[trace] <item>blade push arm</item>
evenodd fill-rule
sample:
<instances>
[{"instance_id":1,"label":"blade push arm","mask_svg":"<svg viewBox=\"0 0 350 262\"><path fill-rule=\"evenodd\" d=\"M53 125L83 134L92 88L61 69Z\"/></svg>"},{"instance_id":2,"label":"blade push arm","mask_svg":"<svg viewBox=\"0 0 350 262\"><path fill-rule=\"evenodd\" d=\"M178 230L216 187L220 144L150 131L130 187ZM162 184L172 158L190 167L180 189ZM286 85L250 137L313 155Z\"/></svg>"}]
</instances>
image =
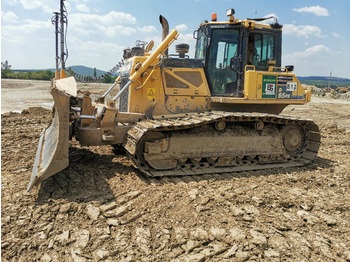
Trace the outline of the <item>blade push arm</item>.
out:
<instances>
[{"instance_id":1,"label":"blade push arm","mask_svg":"<svg viewBox=\"0 0 350 262\"><path fill-rule=\"evenodd\" d=\"M127 83L118 93L112 100L116 100L117 99L128 89L130 85L136 81L147 69L157 58L161 53L169 47L174 40L178 37L179 34L174 28L170 33L164 40L161 44L145 61L134 73L129 79Z\"/></svg>"}]
</instances>

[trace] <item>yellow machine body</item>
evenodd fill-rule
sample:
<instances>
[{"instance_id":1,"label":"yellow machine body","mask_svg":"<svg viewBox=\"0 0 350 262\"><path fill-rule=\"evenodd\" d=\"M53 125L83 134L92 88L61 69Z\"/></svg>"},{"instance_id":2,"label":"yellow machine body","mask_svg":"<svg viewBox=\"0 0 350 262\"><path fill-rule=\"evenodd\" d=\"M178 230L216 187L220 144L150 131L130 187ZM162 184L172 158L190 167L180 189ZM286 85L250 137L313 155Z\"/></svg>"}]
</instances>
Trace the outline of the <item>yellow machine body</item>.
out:
<instances>
[{"instance_id":1,"label":"yellow machine body","mask_svg":"<svg viewBox=\"0 0 350 262\"><path fill-rule=\"evenodd\" d=\"M209 109L229 108L233 104L250 108L255 105L265 106L267 111L274 113L278 113L286 106L290 104L304 104L311 101L311 91L304 89L294 73L288 72L286 68L284 72L274 72L274 67L269 71L258 71L252 66L247 67L245 73L243 97L211 96L211 94L206 76L203 68L193 68L167 67L157 66L155 63L146 70L146 73L130 86L128 100L128 107L127 112L140 113L152 116L175 114L189 112L202 112ZM134 69L137 63L143 63L146 57L133 57L131 61L131 76L135 71ZM281 91L286 88L286 82L288 82L289 88L288 94ZM274 85L274 91L268 93L268 86Z\"/></svg>"},{"instance_id":2,"label":"yellow machine body","mask_svg":"<svg viewBox=\"0 0 350 262\"><path fill-rule=\"evenodd\" d=\"M147 70L145 75L139 78L136 82L132 83L129 89L128 104L128 112L141 113L152 116L176 113L193 112L200 112L207 109L210 93L203 68L163 68L153 65ZM131 68L134 68L136 64L141 63L145 60L145 57L134 57ZM134 74L134 69L129 73Z\"/></svg>"},{"instance_id":3,"label":"yellow machine body","mask_svg":"<svg viewBox=\"0 0 350 262\"><path fill-rule=\"evenodd\" d=\"M160 46L152 52L153 41L145 47L134 49L143 54L126 54L124 66L120 70L120 75L112 86L94 102L88 95L77 96L74 77L53 81L51 89L55 102L55 114L51 126L44 131L40 140L29 189L68 166L68 141L74 137L84 146L112 145L126 150L132 164L148 176L191 175L217 173L303 165L313 160L317 153L320 143L319 127L310 120L279 116L279 113L289 104L303 104L311 101L311 92L304 89L293 72L291 66L281 67L281 28L277 23L270 26L257 23L251 20L236 20L231 14L228 22L202 22L198 31L202 38L197 38L196 56L193 60L185 56L187 46L183 44L178 47L179 57L166 56L166 50L178 38L178 32L174 29L166 36ZM249 36L257 43L264 33L274 40L277 59L260 54L260 62L256 64L247 64ZM226 41L225 54L229 54L230 40L229 30L244 32L247 37L235 40L239 49L231 51L232 56L224 59L222 63L217 62L222 54L213 52L210 48L215 45L215 36L220 37ZM119 93L109 101L105 101L108 93L114 86L119 86ZM226 73L237 76L235 81L226 79ZM208 34L212 34L211 42L206 40ZM217 65L212 68L210 64L213 60ZM233 85L234 91L226 93ZM212 78L215 74L220 77Z\"/></svg>"}]
</instances>

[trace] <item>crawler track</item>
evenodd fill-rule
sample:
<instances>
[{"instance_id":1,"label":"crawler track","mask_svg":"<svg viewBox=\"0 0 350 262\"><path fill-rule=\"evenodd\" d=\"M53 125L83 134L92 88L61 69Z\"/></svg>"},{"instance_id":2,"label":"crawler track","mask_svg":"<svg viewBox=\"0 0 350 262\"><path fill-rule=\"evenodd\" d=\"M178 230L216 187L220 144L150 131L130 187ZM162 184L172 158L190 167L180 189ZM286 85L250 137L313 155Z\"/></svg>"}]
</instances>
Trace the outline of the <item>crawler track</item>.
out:
<instances>
[{"instance_id":1,"label":"crawler track","mask_svg":"<svg viewBox=\"0 0 350 262\"><path fill-rule=\"evenodd\" d=\"M201 113L194 113L174 118L167 118L155 120L147 120L139 122L129 131L125 147L134 166L150 177L202 175L285 167L301 166L307 164L313 160L317 154L320 144L320 137L319 128L312 120L278 115L254 113L235 113L216 111Z\"/></svg>"}]
</instances>

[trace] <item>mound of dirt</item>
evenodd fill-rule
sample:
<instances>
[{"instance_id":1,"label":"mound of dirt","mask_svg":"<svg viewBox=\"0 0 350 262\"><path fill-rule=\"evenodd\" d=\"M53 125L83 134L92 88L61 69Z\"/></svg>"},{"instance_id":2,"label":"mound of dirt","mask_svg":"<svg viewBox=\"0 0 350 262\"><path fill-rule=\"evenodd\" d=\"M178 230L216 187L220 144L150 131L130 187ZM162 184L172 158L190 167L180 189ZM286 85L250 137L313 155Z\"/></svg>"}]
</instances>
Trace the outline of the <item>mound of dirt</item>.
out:
<instances>
[{"instance_id":1,"label":"mound of dirt","mask_svg":"<svg viewBox=\"0 0 350 262\"><path fill-rule=\"evenodd\" d=\"M19 113L7 113L2 115L1 122L2 155L1 174L2 197L1 202L2 248L1 261L245 261L350 261L350 160L349 129L347 125L349 118L349 107L317 103L311 103L303 107L288 107L285 113L314 118L321 128L322 144L318 157L313 163L305 167L267 170L208 176L197 176L180 179L148 179L131 167L126 157L114 155L112 147L80 147L76 141L71 142L69 167L45 181L40 187L28 193L26 189L29 183L37 145L41 131L51 122L51 111L41 108L30 108Z\"/></svg>"}]
</instances>

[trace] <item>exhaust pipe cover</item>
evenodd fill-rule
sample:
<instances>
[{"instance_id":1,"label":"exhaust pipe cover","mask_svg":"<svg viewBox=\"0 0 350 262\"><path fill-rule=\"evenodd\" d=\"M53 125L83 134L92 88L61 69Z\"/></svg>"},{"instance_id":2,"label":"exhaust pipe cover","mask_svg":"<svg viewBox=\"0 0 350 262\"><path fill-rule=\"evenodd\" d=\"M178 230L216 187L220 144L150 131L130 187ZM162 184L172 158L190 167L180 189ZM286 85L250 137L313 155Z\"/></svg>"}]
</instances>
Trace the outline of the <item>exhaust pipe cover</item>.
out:
<instances>
[{"instance_id":1,"label":"exhaust pipe cover","mask_svg":"<svg viewBox=\"0 0 350 262\"><path fill-rule=\"evenodd\" d=\"M164 16L160 15L159 18L160 22L162 26L162 40L163 42L165 38L166 38L169 33L169 25L167 20ZM168 57L168 49L164 52L166 57L167 55Z\"/></svg>"}]
</instances>

